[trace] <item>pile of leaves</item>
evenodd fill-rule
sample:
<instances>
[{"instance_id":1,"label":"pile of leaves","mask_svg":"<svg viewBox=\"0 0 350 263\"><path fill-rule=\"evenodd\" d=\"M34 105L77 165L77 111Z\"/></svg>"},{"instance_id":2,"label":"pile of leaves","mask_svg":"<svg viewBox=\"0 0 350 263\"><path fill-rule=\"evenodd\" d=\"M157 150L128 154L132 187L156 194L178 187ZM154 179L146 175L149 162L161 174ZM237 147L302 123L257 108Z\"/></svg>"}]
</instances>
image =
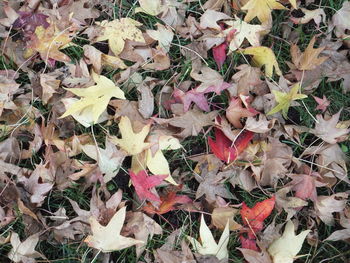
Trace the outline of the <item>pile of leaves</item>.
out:
<instances>
[{"instance_id":1,"label":"pile of leaves","mask_svg":"<svg viewBox=\"0 0 350 263\"><path fill-rule=\"evenodd\" d=\"M324 262L345 262L349 255L350 225L349 182L347 167L349 149L350 103L350 9L350 1L284 0L141 0L137 1L81 0L12 0L0 2L0 32L1 46L0 79L0 223L1 262L192 262L240 262L259 263Z\"/></svg>"}]
</instances>

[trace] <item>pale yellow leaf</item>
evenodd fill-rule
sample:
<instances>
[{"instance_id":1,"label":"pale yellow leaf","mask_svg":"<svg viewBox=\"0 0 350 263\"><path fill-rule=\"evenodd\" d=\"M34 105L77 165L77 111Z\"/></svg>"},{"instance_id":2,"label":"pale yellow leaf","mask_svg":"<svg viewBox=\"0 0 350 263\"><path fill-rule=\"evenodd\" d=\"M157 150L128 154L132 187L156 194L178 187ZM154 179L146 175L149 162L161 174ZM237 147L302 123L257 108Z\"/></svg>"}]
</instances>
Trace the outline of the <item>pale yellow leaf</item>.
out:
<instances>
[{"instance_id":1,"label":"pale yellow leaf","mask_svg":"<svg viewBox=\"0 0 350 263\"><path fill-rule=\"evenodd\" d=\"M135 245L144 243L143 241L130 238L120 235L120 233L124 223L126 212L126 206L117 211L106 226L102 226L94 217L90 217L90 223L92 234L87 237L84 241L89 246L102 251L103 252L109 252L119 250Z\"/></svg>"},{"instance_id":2,"label":"pale yellow leaf","mask_svg":"<svg viewBox=\"0 0 350 263\"><path fill-rule=\"evenodd\" d=\"M292 221L288 221L282 236L276 240L269 246L268 251L272 258L274 263L293 263L294 259L302 247L304 241L310 230L305 230L297 235L295 235L294 225Z\"/></svg>"},{"instance_id":3,"label":"pale yellow leaf","mask_svg":"<svg viewBox=\"0 0 350 263\"><path fill-rule=\"evenodd\" d=\"M122 116L119 125L119 127L122 137L121 139L115 137L111 137L111 142L112 142L120 147L126 152L130 155L135 155L140 153L149 146L149 143L146 143L145 140L150 130L150 124L143 127L141 131L139 133L135 133L133 130L131 122L129 118L125 116Z\"/></svg>"},{"instance_id":4,"label":"pale yellow leaf","mask_svg":"<svg viewBox=\"0 0 350 263\"><path fill-rule=\"evenodd\" d=\"M67 110L60 118L63 118L75 114L79 116L87 116L92 117L92 124L97 123L100 116L106 109L109 102L112 97L120 98L121 99L125 99L124 92L109 79L107 77L99 75L93 72L92 73L92 77L97 84L88 88L73 88L65 89L82 98L71 105Z\"/></svg>"},{"instance_id":5,"label":"pale yellow leaf","mask_svg":"<svg viewBox=\"0 0 350 263\"><path fill-rule=\"evenodd\" d=\"M265 73L267 77L272 77L274 68L277 75L282 75L282 73L277 62L275 55L271 49L267 47L261 46L257 46L259 47L250 47L243 50L243 54L250 55L254 57L252 59L254 64L260 67L264 66L265 68Z\"/></svg>"},{"instance_id":6,"label":"pale yellow leaf","mask_svg":"<svg viewBox=\"0 0 350 263\"><path fill-rule=\"evenodd\" d=\"M102 34L98 37L97 37L96 41L102 41L107 40L110 48L117 57L120 54L124 48L125 40L132 40L138 42L145 43L141 30L136 27L143 25L142 24L130 18L122 18L111 21L103 20L100 25L103 29Z\"/></svg>"}]
</instances>

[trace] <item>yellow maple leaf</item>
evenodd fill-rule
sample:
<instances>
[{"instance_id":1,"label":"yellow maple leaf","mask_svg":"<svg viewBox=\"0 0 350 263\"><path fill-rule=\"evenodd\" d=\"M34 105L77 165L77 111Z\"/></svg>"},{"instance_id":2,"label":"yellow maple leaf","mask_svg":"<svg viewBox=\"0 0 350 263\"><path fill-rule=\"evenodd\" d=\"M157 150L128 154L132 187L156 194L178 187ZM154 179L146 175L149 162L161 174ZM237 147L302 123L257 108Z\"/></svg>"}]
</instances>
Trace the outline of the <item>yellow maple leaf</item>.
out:
<instances>
[{"instance_id":1,"label":"yellow maple leaf","mask_svg":"<svg viewBox=\"0 0 350 263\"><path fill-rule=\"evenodd\" d=\"M212 255L216 256L219 260L223 260L228 259L228 250L227 248L229 240L229 221L227 221L226 225L218 243L217 244L210 230L206 224L203 215L201 216L200 231L200 237L201 243L194 238L189 236L186 237L191 243L194 248L199 254L204 255Z\"/></svg>"},{"instance_id":2,"label":"yellow maple leaf","mask_svg":"<svg viewBox=\"0 0 350 263\"><path fill-rule=\"evenodd\" d=\"M142 152L142 151L150 146L150 144L145 142L145 138L146 138L150 130L150 124L146 125L142 129L139 133L135 133L133 130L131 122L129 118L125 116L122 116L119 125L119 127L122 137L121 139L117 138L114 136L111 137L111 142L112 142L120 147L126 152L130 155L136 155Z\"/></svg>"},{"instance_id":3,"label":"yellow maple leaf","mask_svg":"<svg viewBox=\"0 0 350 263\"><path fill-rule=\"evenodd\" d=\"M131 170L135 173L137 173L142 170L143 170L147 167L153 175L169 175L165 180L172 184L177 185L177 184L170 174L169 164L162 151L167 150L173 150L181 148L181 145L178 139L177 139L172 136L160 136L159 141L159 148L153 155L151 149L147 149L142 153L138 155L133 156L132 162L132 166Z\"/></svg>"},{"instance_id":4,"label":"yellow maple leaf","mask_svg":"<svg viewBox=\"0 0 350 263\"><path fill-rule=\"evenodd\" d=\"M129 39L138 42L145 43L142 33L137 27L142 25L142 24L130 18L122 18L111 21L103 20L99 25L103 28L102 35L97 37L96 41L102 41L107 40L110 48L117 57L120 54L124 48L125 40Z\"/></svg>"},{"instance_id":5,"label":"yellow maple leaf","mask_svg":"<svg viewBox=\"0 0 350 263\"><path fill-rule=\"evenodd\" d=\"M282 92L274 90L271 92L273 93L278 104L272 110L267 113L267 115L269 115L282 111L282 115L286 118L287 118L287 114L292 102L293 101L301 99L307 98L307 95L303 94L298 94L298 92L300 88L300 84L298 83L293 86L289 92L289 93Z\"/></svg>"},{"instance_id":6,"label":"yellow maple leaf","mask_svg":"<svg viewBox=\"0 0 350 263\"><path fill-rule=\"evenodd\" d=\"M229 26L224 32L228 36L232 30L235 30L235 33L233 35L229 45L230 51L234 51L238 49L246 38L252 46L259 46L260 44L260 38L263 33L265 29L263 26L259 25L252 25L247 23L236 17L236 20L228 21L224 23Z\"/></svg>"},{"instance_id":7,"label":"yellow maple leaf","mask_svg":"<svg viewBox=\"0 0 350 263\"><path fill-rule=\"evenodd\" d=\"M289 1L291 4L293 8L297 9L297 4L296 0L289 0Z\"/></svg>"},{"instance_id":8,"label":"yellow maple leaf","mask_svg":"<svg viewBox=\"0 0 350 263\"><path fill-rule=\"evenodd\" d=\"M94 217L90 217L90 223L92 234L87 237L84 241L89 246L95 248L104 252L109 252L119 250L135 245L140 244L144 244L143 241L130 238L120 235L121 230L123 226L125 220L126 210L126 206L117 211L106 226L102 226Z\"/></svg>"},{"instance_id":9,"label":"yellow maple leaf","mask_svg":"<svg viewBox=\"0 0 350 263\"><path fill-rule=\"evenodd\" d=\"M293 44L291 47L291 50L292 60L297 69L302 70L312 70L323 63L324 61L328 59L329 58L324 56L320 57L319 58L320 53L325 49L325 45L324 47L317 48L313 48L316 39L317 38L313 37L304 52L302 53L297 45Z\"/></svg>"},{"instance_id":10,"label":"yellow maple leaf","mask_svg":"<svg viewBox=\"0 0 350 263\"><path fill-rule=\"evenodd\" d=\"M294 225L292 221L288 221L282 236L276 240L269 246L268 251L272 258L274 263L293 263L294 259L302 247L304 241L310 230L305 230L297 235L295 235Z\"/></svg>"},{"instance_id":11,"label":"yellow maple leaf","mask_svg":"<svg viewBox=\"0 0 350 263\"><path fill-rule=\"evenodd\" d=\"M249 22L254 18L257 17L261 23L267 23L271 21L272 17L271 13L273 9L280 9L278 10L287 9L283 5L279 3L275 0L250 0L249 2L244 5L241 9L243 10L247 10L248 11L246 17L245 15L244 21Z\"/></svg>"},{"instance_id":12,"label":"yellow maple leaf","mask_svg":"<svg viewBox=\"0 0 350 263\"><path fill-rule=\"evenodd\" d=\"M156 16L161 13L165 10L164 6L162 6L161 0L139 0L140 7L138 7L135 9L135 13L142 12L154 16Z\"/></svg>"},{"instance_id":13,"label":"yellow maple leaf","mask_svg":"<svg viewBox=\"0 0 350 263\"><path fill-rule=\"evenodd\" d=\"M51 25L46 29L42 26L37 26L35 32L32 36L28 44L28 48L24 55L26 58L31 56L34 52L38 52L43 60L46 62L50 58L59 61L65 62L69 62L72 60L68 56L58 50L64 47L72 41L72 34L68 30L64 31L59 31L55 25Z\"/></svg>"},{"instance_id":14,"label":"yellow maple leaf","mask_svg":"<svg viewBox=\"0 0 350 263\"><path fill-rule=\"evenodd\" d=\"M111 98L114 97L122 99L126 99L125 98L124 92L109 79L107 77L99 75L92 71L92 78L97 84L88 88L73 88L65 89L82 98L71 105L67 110L60 118L66 117L70 115L75 116L83 116L87 119L91 119L92 124L97 123L100 116L105 110Z\"/></svg>"},{"instance_id":15,"label":"yellow maple leaf","mask_svg":"<svg viewBox=\"0 0 350 263\"><path fill-rule=\"evenodd\" d=\"M254 56L253 57L253 63L257 66L261 67L264 66L265 68L265 73L267 77L272 77L273 75L273 70L274 68L277 75L282 75L282 73L280 69L275 56L271 48L260 46L258 47L250 47L243 50L243 54L250 55Z\"/></svg>"}]
</instances>

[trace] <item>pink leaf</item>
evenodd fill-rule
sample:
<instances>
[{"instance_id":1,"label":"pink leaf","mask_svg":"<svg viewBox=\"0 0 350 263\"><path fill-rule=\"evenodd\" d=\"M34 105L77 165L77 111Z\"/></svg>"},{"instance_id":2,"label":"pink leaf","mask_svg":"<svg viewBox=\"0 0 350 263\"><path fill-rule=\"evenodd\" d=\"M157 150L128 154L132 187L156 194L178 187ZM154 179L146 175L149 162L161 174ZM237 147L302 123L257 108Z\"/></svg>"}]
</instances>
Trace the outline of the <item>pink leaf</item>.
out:
<instances>
[{"instance_id":1,"label":"pink leaf","mask_svg":"<svg viewBox=\"0 0 350 263\"><path fill-rule=\"evenodd\" d=\"M168 175L159 175L149 176L145 170L141 170L137 175L130 171L129 172L130 177L133 185L134 185L136 192L141 201L146 199L152 201L156 201L160 202L160 198L156 195L151 192L150 193L150 189L160 184Z\"/></svg>"}]
</instances>

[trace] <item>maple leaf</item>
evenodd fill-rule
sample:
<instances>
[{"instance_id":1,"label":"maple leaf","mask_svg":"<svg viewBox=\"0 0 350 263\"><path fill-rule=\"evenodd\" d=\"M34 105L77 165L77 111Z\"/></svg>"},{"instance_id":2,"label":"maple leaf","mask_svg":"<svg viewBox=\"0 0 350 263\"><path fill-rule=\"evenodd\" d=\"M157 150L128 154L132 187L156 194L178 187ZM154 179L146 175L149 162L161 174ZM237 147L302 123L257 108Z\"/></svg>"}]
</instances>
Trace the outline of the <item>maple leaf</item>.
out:
<instances>
[{"instance_id":1,"label":"maple leaf","mask_svg":"<svg viewBox=\"0 0 350 263\"><path fill-rule=\"evenodd\" d=\"M274 90L271 92L273 93L278 104L266 114L269 115L282 111L282 116L283 114L284 118L288 118L287 114L292 102L296 100L307 98L307 95L303 94L298 94L298 92L300 88L300 83L297 83L292 87L288 93L278 91Z\"/></svg>"},{"instance_id":2,"label":"maple leaf","mask_svg":"<svg viewBox=\"0 0 350 263\"><path fill-rule=\"evenodd\" d=\"M329 58L324 56L323 57L319 57L320 53L325 49L325 46L323 47L318 48L314 49L313 47L317 38L313 37L310 42L308 46L303 53L300 51L299 47L295 44L294 43L291 47L291 52L293 64L300 70L312 70L319 66L320 65L325 61Z\"/></svg>"},{"instance_id":3,"label":"maple leaf","mask_svg":"<svg viewBox=\"0 0 350 263\"><path fill-rule=\"evenodd\" d=\"M230 51L234 51L238 49L241 46L245 39L252 45L250 46L260 46L260 42L261 34L262 36L264 30L266 30L263 26L259 25L252 25L247 23L236 17L234 21L225 21L225 25L229 26L224 32L226 35L230 34L229 47ZM231 33L234 28L235 31L233 35Z\"/></svg>"},{"instance_id":4,"label":"maple leaf","mask_svg":"<svg viewBox=\"0 0 350 263\"><path fill-rule=\"evenodd\" d=\"M253 206L255 207L249 208L243 201L242 206L242 208L240 212L244 225L249 226L256 234L256 232L260 232L263 228L263 222L271 213L274 208L275 202L275 196L273 196L273 197L257 203ZM252 236L252 233L248 232L248 236Z\"/></svg>"},{"instance_id":5,"label":"maple leaf","mask_svg":"<svg viewBox=\"0 0 350 263\"><path fill-rule=\"evenodd\" d=\"M219 70L221 70L222 66L223 65L225 61L227 56L226 55L226 51L228 46L229 45L225 42L221 44L212 48L213 56L215 61L217 65Z\"/></svg>"},{"instance_id":6,"label":"maple leaf","mask_svg":"<svg viewBox=\"0 0 350 263\"><path fill-rule=\"evenodd\" d=\"M213 211L211 216L212 218L212 224L216 227L220 229L224 229L227 222L228 220L229 222L229 228L232 232L233 231L240 229L242 226L233 220L233 217L239 213L239 210L231 207L215 207Z\"/></svg>"},{"instance_id":7,"label":"maple leaf","mask_svg":"<svg viewBox=\"0 0 350 263\"><path fill-rule=\"evenodd\" d=\"M207 200L209 203L214 203L216 200L216 196L220 196L224 198L231 199L234 197L232 195L224 185L224 181L226 181L226 178L217 174L218 170L217 168L210 171L208 166L205 167L201 169L201 175L195 174L195 179L200 183L197 189L196 194L196 199L198 199L202 196L205 195Z\"/></svg>"},{"instance_id":8,"label":"maple leaf","mask_svg":"<svg viewBox=\"0 0 350 263\"><path fill-rule=\"evenodd\" d=\"M345 32L350 29L350 22L348 18L349 18L350 14L350 4L348 1L344 1L343 4L342 8L340 9L333 15L332 20L333 24L335 27L336 28L335 33L337 37L347 38L348 37L348 33Z\"/></svg>"},{"instance_id":9,"label":"maple leaf","mask_svg":"<svg viewBox=\"0 0 350 263\"><path fill-rule=\"evenodd\" d=\"M337 126L339 119L341 111L339 111L339 112L333 115L330 119L326 120L323 118L321 114L316 115L317 123L316 121L315 128L311 130L311 132L326 142L331 143L329 144L334 144L346 138L350 131L350 129L342 128L337 128Z\"/></svg>"},{"instance_id":10,"label":"maple leaf","mask_svg":"<svg viewBox=\"0 0 350 263\"><path fill-rule=\"evenodd\" d=\"M246 117L252 117L259 113L258 111L248 105L247 101L250 97L241 96L239 97L232 97L230 101L229 107L226 110L226 117L229 121L236 128L243 128L243 126L241 123L240 119ZM242 97L247 107L246 108L242 107Z\"/></svg>"},{"instance_id":11,"label":"maple leaf","mask_svg":"<svg viewBox=\"0 0 350 263\"><path fill-rule=\"evenodd\" d=\"M331 241L346 240L350 238L350 216L349 212L350 212L349 208L345 208L343 213L340 214L340 219L339 221L341 226L345 228L343 229L334 231L325 241Z\"/></svg>"},{"instance_id":12,"label":"maple leaf","mask_svg":"<svg viewBox=\"0 0 350 263\"><path fill-rule=\"evenodd\" d=\"M243 10L247 10L248 11L246 17L245 15L244 21L249 22L254 18L257 17L260 21L262 24L272 21L272 18L271 11L275 9L279 10L288 9L283 6L283 5L279 3L275 0L251 0L245 4L241 9Z\"/></svg>"},{"instance_id":13,"label":"maple leaf","mask_svg":"<svg viewBox=\"0 0 350 263\"><path fill-rule=\"evenodd\" d=\"M183 128L183 130L179 133L176 135L185 138L189 136L196 136L204 129L202 128L213 124L213 119L217 116L218 112L216 111L212 111L207 114L206 114L202 112L197 109L193 109L189 111L188 111L184 114L170 119L169 124L175 127Z\"/></svg>"},{"instance_id":14,"label":"maple leaf","mask_svg":"<svg viewBox=\"0 0 350 263\"><path fill-rule=\"evenodd\" d=\"M229 138L227 138L221 130L217 128L214 128L215 132L216 141L209 137L208 139L208 143L211 149L215 155L217 157L224 162L229 163L235 160L241 152L245 151L244 150L252 139L255 133L248 131L244 130L233 143Z\"/></svg>"},{"instance_id":15,"label":"maple leaf","mask_svg":"<svg viewBox=\"0 0 350 263\"><path fill-rule=\"evenodd\" d=\"M122 116L119 123L119 127L122 137L121 139L115 137L111 137L111 141L120 147L130 155L135 155L140 153L149 146L149 143L144 142L150 130L150 124L144 126L140 132L136 134L133 130L131 122L129 118L125 116Z\"/></svg>"},{"instance_id":16,"label":"maple leaf","mask_svg":"<svg viewBox=\"0 0 350 263\"><path fill-rule=\"evenodd\" d=\"M38 26L43 26L45 29L49 27L50 24L47 21L48 16L41 13L27 12L19 11L18 13L19 17L14 21L13 26L16 30L21 28L24 32L25 37L30 37L31 34L33 34Z\"/></svg>"},{"instance_id":17,"label":"maple leaf","mask_svg":"<svg viewBox=\"0 0 350 263\"><path fill-rule=\"evenodd\" d=\"M27 192L31 194L30 199L31 202L37 204L35 205L40 206L46 198L46 194L52 189L53 185L54 184L48 183L43 183L39 182L42 181L40 167L38 164L36 168L32 173L29 178L22 176L17 181L23 183L24 187L25 188Z\"/></svg>"},{"instance_id":18,"label":"maple leaf","mask_svg":"<svg viewBox=\"0 0 350 263\"><path fill-rule=\"evenodd\" d=\"M129 170L129 174L132 182L135 188L137 194L141 201L145 200L156 201L160 202L160 198L156 195L150 191L150 189L160 184L167 176L168 175L159 175L149 176L145 170L142 170L136 174Z\"/></svg>"},{"instance_id":19,"label":"maple leaf","mask_svg":"<svg viewBox=\"0 0 350 263\"><path fill-rule=\"evenodd\" d=\"M265 68L265 74L266 76L271 78L273 75L273 70L274 68L277 75L282 75L282 73L280 69L274 53L273 52L270 48L262 46L257 46L259 47L249 47L243 50L242 53L246 55L253 55L252 60L254 65L256 65L260 67L264 66Z\"/></svg>"},{"instance_id":20,"label":"maple leaf","mask_svg":"<svg viewBox=\"0 0 350 263\"><path fill-rule=\"evenodd\" d=\"M162 227L151 218L144 214L145 213L138 212L134 212L131 219L129 219L125 228L130 230L133 234L137 240L141 240L146 244L149 238L151 241L152 239L155 234L160 235L163 233ZM137 244L136 247L136 253L137 257L140 257L142 253L146 248L143 244Z\"/></svg>"},{"instance_id":21,"label":"maple leaf","mask_svg":"<svg viewBox=\"0 0 350 263\"><path fill-rule=\"evenodd\" d=\"M272 263L272 261L267 251L265 250L261 252L255 251L250 249L240 248L236 248L241 251L245 259L248 263Z\"/></svg>"},{"instance_id":22,"label":"maple leaf","mask_svg":"<svg viewBox=\"0 0 350 263\"><path fill-rule=\"evenodd\" d=\"M229 240L229 222L227 221L225 228L217 244L210 230L206 224L204 218L203 213L201 217L200 231L200 235L201 243L196 240L195 238L188 236L187 237L196 251L202 255L212 255L216 256L219 260L228 259L228 250L227 248Z\"/></svg>"},{"instance_id":23,"label":"maple leaf","mask_svg":"<svg viewBox=\"0 0 350 263\"><path fill-rule=\"evenodd\" d=\"M141 12L154 16L160 15L159 14L166 10L166 7L162 5L161 0L139 0L140 7L135 8L135 13Z\"/></svg>"},{"instance_id":24,"label":"maple leaf","mask_svg":"<svg viewBox=\"0 0 350 263\"><path fill-rule=\"evenodd\" d=\"M184 204L191 203L192 201L188 196L184 195L177 195L176 192L172 191L167 194L168 195L162 196L160 197L161 201L159 208L154 207L153 205L149 203L145 206L143 208L144 211L150 214L157 214L159 215L164 214L176 209L175 205L180 204Z\"/></svg>"},{"instance_id":25,"label":"maple leaf","mask_svg":"<svg viewBox=\"0 0 350 263\"><path fill-rule=\"evenodd\" d=\"M194 102L198 107L204 111L209 112L210 110L206 97L204 96L205 92L201 91L196 90L198 89L193 89L186 92L183 92L182 90L175 88L174 91L173 95L175 99L181 101L183 104L184 110L186 113L189 109L192 102Z\"/></svg>"},{"instance_id":26,"label":"maple leaf","mask_svg":"<svg viewBox=\"0 0 350 263\"><path fill-rule=\"evenodd\" d=\"M109 252L119 250L135 245L140 244L144 244L144 242L140 240L135 239L122 236L120 233L124 223L126 212L126 207L122 207L121 209L116 212L110 220L107 226L102 226L94 217L90 217L90 223L92 234L87 237L84 241L89 246L102 251L103 252Z\"/></svg>"},{"instance_id":27,"label":"maple leaf","mask_svg":"<svg viewBox=\"0 0 350 263\"><path fill-rule=\"evenodd\" d=\"M103 28L102 34L96 38L96 41L101 41L108 40L109 46L115 55L117 56L123 51L126 39L131 40L138 42L145 43L142 33L137 27L142 25L142 24L130 18L123 18L110 21L104 20L98 24Z\"/></svg>"},{"instance_id":28,"label":"maple leaf","mask_svg":"<svg viewBox=\"0 0 350 263\"><path fill-rule=\"evenodd\" d=\"M125 155L120 151L106 138L105 149L100 148L95 145L82 145L82 150L91 158L97 161L99 167L104 176L103 180L106 183L113 179L117 174L120 168L125 157Z\"/></svg>"},{"instance_id":29,"label":"maple leaf","mask_svg":"<svg viewBox=\"0 0 350 263\"><path fill-rule=\"evenodd\" d=\"M317 194L316 187L320 187L326 185L316 180L321 176L317 173L312 173L310 174L293 174L288 176L293 179L292 180L287 186L291 185L293 190L295 191L295 197L297 197L303 200L311 199L312 201L316 202L317 196Z\"/></svg>"},{"instance_id":30,"label":"maple leaf","mask_svg":"<svg viewBox=\"0 0 350 263\"><path fill-rule=\"evenodd\" d=\"M326 97L324 94L322 99L318 97L314 96L313 97L317 103L318 104L316 108L316 110L321 110L323 114L325 112L330 104L330 102Z\"/></svg>"},{"instance_id":31,"label":"maple leaf","mask_svg":"<svg viewBox=\"0 0 350 263\"><path fill-rule=\"evenodd\" d=\"M29 236L25 241L21 242L17 233L13 232L12 231L10 240L12 247L8 255L8 258L14 262L18 263L23 262L29 263L33 263L38 262L34 259L37 258L46 258L42 254L34 250L39 240L39 233Z\"/></svg>"},{"instance_id":32,"label":"maple leaf","mask_svg":"<svg viewBox=\"0 0 350 263\"><path fill-rule=\"evenodd\" d=\"M269 246L268 251L272 258L274 263L293 263L294 259L298 253L301 249L304 241L310 230L305 230L297 235L295 235L294 225L292 221L288 221L282 236L276 240Z\"/></svg>"},{"instance_id":33,"label":"maple leaf","mask_svg":"<svg viewBox=\"0 0 350 263\"><path fill-rule=\"evenodd\" d=\"M74 116L84 116L88 119L91 119L91 124L97 123L100 116L106 109L109 102L112 97L120 98L121 99L125 99L124 92L109 79L105 76L99 75L92 71L92 77L96 84L96 85L86 88L67 88L67 90L82 98L71 105L67 110L60 118L64 118L70 115Z\"/></svg>"},{"instance_id":34,"label":"maple leaf","mask_svg":"<svg viewBox=\"0 0 350 263\"><path fill-rule=\"evenodd\" d=\"M327 225L334 225L334 218L333 213L343 211L346 205L348 196L350 196L346 193L342 192L340 193L336 193L330 196L319 196L317 197L317 201L314 203L317 216Z\"/></svg>"},{"instance_id":35,"label":"maple leaf","mask_svg":"<svg viewBox=\"0 0 350 263\"><path fill-rule=\"evenodd\" d=\"M43 60L47 63L49 59L52 59L63 62L69 62L72 60L68 56L58 50L64 47L72 41L72 34L68 30L62 31L64 32L59 31L56 25L52 24L46 28L42 26L36 26L35 33L31 35L31 39L27 44L28 48L24 55L27 59L28 58L33 55L34 51L38 52Z\"/></svg>"}]
</instances>

